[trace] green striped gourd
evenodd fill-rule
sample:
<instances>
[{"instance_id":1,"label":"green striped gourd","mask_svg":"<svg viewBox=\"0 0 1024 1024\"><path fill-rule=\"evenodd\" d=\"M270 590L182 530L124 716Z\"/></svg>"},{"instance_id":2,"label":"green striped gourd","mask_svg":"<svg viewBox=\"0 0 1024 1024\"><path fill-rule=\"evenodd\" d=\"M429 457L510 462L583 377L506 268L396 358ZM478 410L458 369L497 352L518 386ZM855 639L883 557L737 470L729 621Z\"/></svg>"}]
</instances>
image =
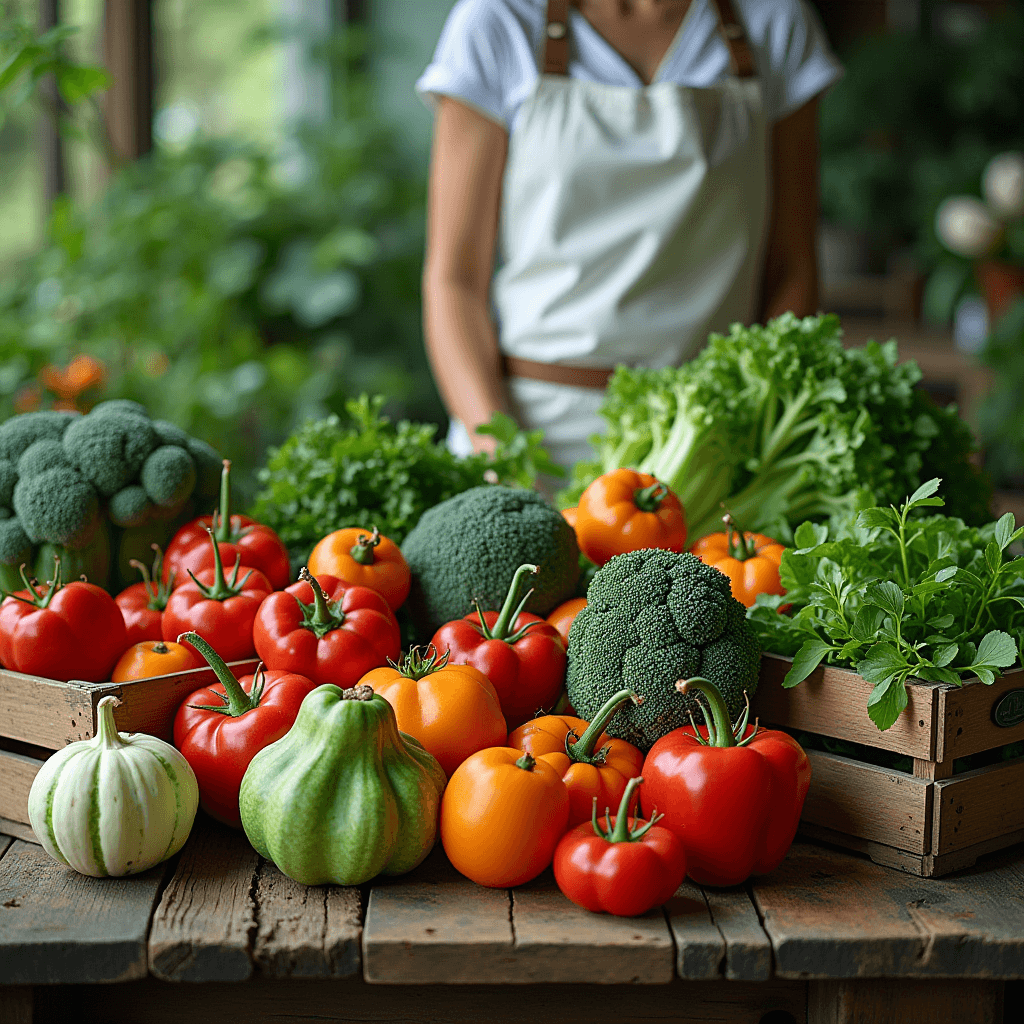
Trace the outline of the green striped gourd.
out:
<instances>
[{"instance_id":1,"label":"green striped gourd","mask_svg":"<svg viewBox=\"0 0 1024 1024\"><path fill-rule=\"evenodd\" d=\"M304 884L360 884L380 874L397 875L410 871L426 857L436 841L440 798L447 780L437 760L413 738L399 731L392 706L365 684L344 690L329 683L312 690L304 699L293 727L285 736L256 754L243 777L240 792L240 810L243 827L254 849L292 879Z\"/></svg>"},{"instance_id":2,"label":"green striped gourd","mask_svg":"<svg viewBox=\"0 0 1024 1024\"><path fill-rule=\"evenodd\" d=\"M177 853L189 835L198 807L198 785L190 765L173 746L151 735L118 733L112 712L118 698L108 696L99 700L97 737L73 743L49 757L34 779L28 801L29 818L37 838L49 856L83 874L94 876L121 876L144 871Z\"/></svg>"}]
</instances>

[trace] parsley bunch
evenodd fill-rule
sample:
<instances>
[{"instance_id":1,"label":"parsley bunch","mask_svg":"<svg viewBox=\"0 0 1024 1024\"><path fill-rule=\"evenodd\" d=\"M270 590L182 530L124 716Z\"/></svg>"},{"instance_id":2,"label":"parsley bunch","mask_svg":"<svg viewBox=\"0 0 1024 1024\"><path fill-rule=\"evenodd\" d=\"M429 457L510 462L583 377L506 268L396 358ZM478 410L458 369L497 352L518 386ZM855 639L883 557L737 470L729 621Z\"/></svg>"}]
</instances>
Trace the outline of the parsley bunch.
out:
<instances>
[{"instance_id":1,"label":"parsley bunch","mask_svg":"<svg viewBox=\"0 0 1024 1024\"><path fill-rule=\"evenodd\" d=\"M971 676L991 685L1000 670L1015 665L1024 636L1024 558L1009 556L1008 549L1024 535L1011 513L979 529L967 528L960 519L942 515L914 516L915 512L945 504L937 495L940 479L924 482L901 506L867 508L832 527L806 522L795 533L797 548L785 551L779 571L786 596L760 595L749 615L766 650L795 657L783 686L795 686L824 662L851 667L875 686L868 700L869 715L881 731L890 728L907 704L906 681L910 677L959 685ZM788 604L794 613L782 616L777 609Z\"/></svg>"}]
</instances>

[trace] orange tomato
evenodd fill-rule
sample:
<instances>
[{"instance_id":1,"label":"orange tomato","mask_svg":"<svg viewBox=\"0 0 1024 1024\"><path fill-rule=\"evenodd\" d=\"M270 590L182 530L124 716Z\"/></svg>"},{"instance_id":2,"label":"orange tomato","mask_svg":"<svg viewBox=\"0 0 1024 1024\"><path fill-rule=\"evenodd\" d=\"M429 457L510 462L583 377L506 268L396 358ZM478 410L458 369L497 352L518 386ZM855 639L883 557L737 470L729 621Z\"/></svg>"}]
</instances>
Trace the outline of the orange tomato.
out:
<instances>
[{"instance_id":1,"label":"orange tomato","mask_svg":"<svg viewBox=\"0 0 1024 1024\"><path fill-rule=\"evenodd\" d=\"M332 532L318 542L309 557L307 567L312 576L330 575L352 584L373 589L384 597L393 611L397 610L407 598L411 583L411 572L399 548L394 542L382 536L375 526L370 533L360 528L346 528Z\"/></svg>"},{"instance_id":2,"label":"orange tomato","mask_svg":"<svg viewBox=\"0 0 1024 1024\"><path fill-rule=\"evenodd\" d=\"M579 613L587 604L586 598L572 598L560 605L547 617L547 621L559 632L567 646L569 631L573 621Z\"/></svg>"},{"instance_id":3,"label":"orange tomato","mask_svg":"<svg viewBox=\"0 0 1024 1024\"><path fill-rule=\"evenodd\" d=\"M686 527L683 509L676 495L652 476L629 469L618 469L597 478L586 489L580 499L575 528L580 549L596 565L601 566L618 554L645 548L660 548L680 552L685 549Z\"/></svg>"},{"instance_id":4,"label":"orange tomato","mask_svg":"<svg viewBox=\"0 0 1024 1024\"><path fill-rule=\"evenodd\" d=\"M117 683L187 671L206 666L206 662L191 645L161 640L146 640L133 645L124 652L114 668L111 676L112 682Z\"/></svg>"},{"instance_id":5,"label":"orange tomato","mask_svg":"<svg viewBox=\"0 0 1024 1024\"><path fill-rule=\"evenodd\" d=\"M481 885L503 888L528 882L550 865L556 845L568 828L569 796L559 771L549 763L547 754L535 759L530 754L507 747L492 747L474 753L453 773L442 799L440 822L441 839L446 855L459 872Z\"/></svg>"},{"instance_id":6,"label":"orange tomato","mask_svg":"<svg viewBox=\"0 0 1024 1024\"><path fill-rule=\"evenodd\" d=\"M592 723L566 715L546 715L522 724L508 735L508 746L542 757L559 770L569 793L570 803L569 827L591 820L593 799L597 798L599 816L608 808L618 807L629 780L640 775L645 755L637 748L623 740L607 736L602 730L617 709L629 699L640 700L630 691L624 689L611 698L600 710Z\"/></svg>"},{"instance_id":7,"label":"orange tomato","mask_svg":"<svg viewBox=\"0 0 1024 1024\"><path fill-rule=\"evenodd\" d=\"M439 661L432 645L425 656L414 647L399 667L387 666L374 669L361 678L360 684L368 685L391 704L400 730L416 739L438 760L448 777L471 755L482 749L504 743L507 727L496 690L484 674L472 666L448 664L447 652Z\"/></svg>"},{"instance_id":8,"label":"orange tomato","mask_svg":"<svg viewBox=\"0 0 1024 1024\"><path fill-rule=\"evenodd\" d=\"M562 515L573 529L575 529L577 521L578 507L572 507L560 510Z\"/></svg>"},{"instance_id":9,"label":"orange tomato","mask_svg":"<svg viewBox=\"0 0 1024 1024\"><path fill-rule=\"evenodd\" d=\"M758 593L781 595L786 593L780 582L779 568L784 546L764 535L733 530L731 518L726 517L727 531L703 536L689 550L706 563L720 570L729 578L733 596L747 607L753 606Z\"/></svg>"}]
</instances>

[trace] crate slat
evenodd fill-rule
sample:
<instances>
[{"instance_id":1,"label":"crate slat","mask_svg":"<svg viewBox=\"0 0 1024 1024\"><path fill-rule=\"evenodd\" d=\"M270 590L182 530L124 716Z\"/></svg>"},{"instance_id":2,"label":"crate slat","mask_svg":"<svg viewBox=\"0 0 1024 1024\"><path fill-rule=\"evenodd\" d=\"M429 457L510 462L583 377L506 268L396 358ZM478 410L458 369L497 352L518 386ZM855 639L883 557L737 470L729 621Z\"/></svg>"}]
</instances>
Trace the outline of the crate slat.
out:
<instances>
[{"instance_id":1,"label":"crate slat","mask_svg":"<svg viewBox=\"0 0 1024 1024\"><path fill-rule=\"evenodd\" d=\"M0 736L53 750L59 749L71 742L92 737L95 729L92 698L87 689L77 683L56 681L0 669Z\"/></svg>"},{"instance_id":2,"label":"crate slat","mask_svg":"<svg viewBox=\"0 0 1024 1024\"><path fill-rule=\"evenodd\" d=\"M1024 669L1018 669L1000 677L989 687L978 681L967 683L961 687L947 686L940 687L940 709L936 756L937 761L950 760L1024 740L1024 723L1011 727L1001 727L995 723L993 715L996 704L1010 691L1024 689Z\"/></svg>"},{"instance_id":3,"label":"crate slat","mask_svg":"<svg viewBox=\"0 0 1024 1024\"><path fill-rule=\"evenodd\" d=\"M936 838L932 851L938 856L1024 829L1024 757L971 771L935 783L933 834Z\"/></svg>"},{"instance_id":4,"label":"crate slat","mask_svg":"<svg viewBox=\"0 0 1024 1024\"><path fill-rule=\"evenodd\" d=\"M793 660L767 653L762 658L760 681L752 705L762 722L863 744L927 760L936 760L936 734L939 717L939 697L937 684L908 684L908 706L889 730L880 731L867 715L867 701L873 686L851 670L822 665L796 687L784 689L781 684Z\"/></svg>"},{"instance_id":5,"label":"crate slat","mask_svg":"<svg viewBox=\"0 0 1024 1024\"><path fill-rule=\"evenodd\" d=\"M34 778L43 765L43 761L17 753L0 749L0 817L23 825L30 828L28 814L28 796Z\"/></svg>"}]
</instances>

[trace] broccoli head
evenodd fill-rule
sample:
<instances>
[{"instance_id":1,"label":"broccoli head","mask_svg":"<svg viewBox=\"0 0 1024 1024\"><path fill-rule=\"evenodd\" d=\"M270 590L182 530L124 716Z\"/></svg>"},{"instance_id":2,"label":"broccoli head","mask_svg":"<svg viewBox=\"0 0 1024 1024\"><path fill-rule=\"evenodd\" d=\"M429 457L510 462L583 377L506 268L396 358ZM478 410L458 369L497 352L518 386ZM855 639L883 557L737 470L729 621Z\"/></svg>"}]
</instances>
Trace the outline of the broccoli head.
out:
<instances>
[{"instance_id":1,"label":"broccoli head","mask_svg":"<svg viewBox=\"0 0 1024 1024\"><path fill-rule=\"evenodd\" d=\"M10 510L3 508L0 512L0 563L13 566L18 566L31 560L33 545L24 530L19 519L12 514Z\"/></svg>"},{"instance_id":2,"label":"broccoli head","mask_svg":"<svg viewBox=\"0 0 1024 1024\"><path fill-rule=\"evenodd\" d=\"M195 462L185 448L172 444L163 444L150 453L143 464L140 478L142 487L153 502L162 507L178 506L187 499L195 487L197 476Z\"/></svg>"},{"instance_id":3,"label":"broccoli head","mask_svg":"<svg viewBox=\"0 0 1024 1024\"><path fill-rule=\"evenodd\" d=\"M130 528L145 524L151 517L154 510L154 505L143 487L138 484L132 484L120 490L109 499L107 510L108 516L114 525L124 528Z\"/></svg>"},{"instance_id":4,"label":"broccoli head","mask_svg":"<svg viewBox=\"0 0 1024 1024\"><path fill-rule=\"evenodd\" d=\"M148 418L122 409L110 409L97 416L95 410L69 426L63 437L64 450L70 461L105 498L111 496L129 484L137 481L145 459L158 445L158 438Z\"/></svg>"},{"instance_id":5,"label":"broccoli head","mask_svg":"<svg viewBox=\"0 0 1024 1024\"><path fill-rule=\"evenodd\" d=\"M74 468L58 466L29 477L21 477L15 487L13 499L14 510L28 538L34 543L46 541L73 548L84 547L91 540L99 520L99 500L95 488Z\"/></svg>"},{"instance_id":6,"label":"broccoli head","mask_svg":"<svg viewBox=\"0 0 1024 1024\"><path fill-rule=\"evenodd\" d=\"M732 595L728 577L691 554L645 549L616 556L595 574L588 591L588 603L574 621L569 634L567 696L580 717L588 720L618 691L631 688L645 699L641 705L625 705L609 722L605 731L647 751L660 736L689 723L689 712L701 722L700 706L692 695L683 696L675 690L676 681L701 675L718 685L734 718L744 707L744 691L752 696L757 686L760 664L760 647L742 606Z\"/></svg>"},{"instance_id":7,"label":"broccoli head","mask_svg":"<svg viewBox=\"0 0 1024 1024\"><path fill-rule=\"evenodd\" d=\"M526 610L544 616L573 594L579 574L579 553L574 532L562 515L534 491L494 485L471 488L427 510L401 546L412 573L412 588L409 601L410 612L422 636L429 637L440 625L473 612L475 598L483 610L500 610L516 570L526 562L540 567Z\"/></svg>"},{"instance_id":8,"label":"broccoli head","mask_svg":"<svg viewBox=\"0 0 1024 1024\"><path fill-rule=\"evenodd\" d=\"M23 453L17 464L17 478L25 478L35 476L54 468L71 467L61 441L56 439L43 439L33 442Z\"/></svg>"},{"instance_id":9,"label":"broccoli head","mask_svg":"<svg viewBox=\"0 0 1024 1024\"><path fill-rule=\"evenodd\" d=\"M5 459L0 459L0 507L8 508L12 507L14 488L18 479L18 473L15 464Z\"/></svg>"},{"instance_id":10,"label":"broccoli head","mask_svg":"<svg viewBox=\"0 0 1024 1024\"><path fill-rule=\"evenodd\" d=\"M0 458L4 459L16 464L27 448L38 440L47 439L60 440L68 427L72 422L83 418L80 414L68 411L37 411L14 416L3 423L0 427Z\"/></svg>"},{"instance_id":11,"label":"broccoli head","mask_svg":"<svg viewBox=\"0 0 1024 1024\"><path fill-rule=\"evenodd\" d=\"M138 402L128 399L111 399L94 405L89 414L95 417L104 416L110 413L125 414L140 416L149 421L149 414L145 406Z\"/></svg>"}]
</instances>

